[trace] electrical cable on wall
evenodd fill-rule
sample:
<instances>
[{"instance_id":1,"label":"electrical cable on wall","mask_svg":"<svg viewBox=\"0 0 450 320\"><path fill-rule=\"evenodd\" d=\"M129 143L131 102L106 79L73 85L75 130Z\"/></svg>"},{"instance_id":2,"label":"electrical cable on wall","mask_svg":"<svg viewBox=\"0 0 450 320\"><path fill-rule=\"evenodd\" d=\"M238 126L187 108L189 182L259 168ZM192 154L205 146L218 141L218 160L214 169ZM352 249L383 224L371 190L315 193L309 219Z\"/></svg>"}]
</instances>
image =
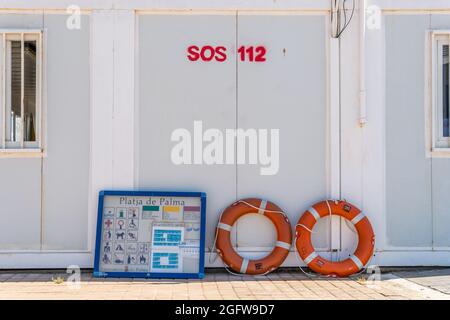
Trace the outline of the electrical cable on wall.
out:
<instances>
[{"instance_id":1,"label":"electrical cable on wall","mask_svg":"<svg viewBox=\"0 0 450 320\"><path fill-rule=\"evenodd\" d=\"M330 14L331 22L331 26L332 30L331 34L333 38L339 38L348 26L350 23L354 15L356 4L356 0L351 0L352 6L351 12L349 17L347 17L347 9L348 11L347 5L350 0L331 0L331 16Z\"/></svg>"}]
</instances>

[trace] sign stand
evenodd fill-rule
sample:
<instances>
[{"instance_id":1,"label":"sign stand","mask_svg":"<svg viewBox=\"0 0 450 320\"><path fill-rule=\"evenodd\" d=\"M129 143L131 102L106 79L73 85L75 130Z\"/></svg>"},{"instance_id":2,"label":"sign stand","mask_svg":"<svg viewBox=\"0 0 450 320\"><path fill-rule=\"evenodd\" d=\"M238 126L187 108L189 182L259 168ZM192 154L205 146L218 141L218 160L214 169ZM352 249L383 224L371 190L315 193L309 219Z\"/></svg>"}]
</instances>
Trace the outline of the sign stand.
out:
<instances>
[{"instance_id":1,"label":"sign stand","mask_svg":"<svg viewBox=\"0 0 450 320\"><path fill-rule=\"evenodd\" d=\"M204 277L204 261L206 206L206 194L199 192L126 191L100 191L99 199L94 270L94 277L166 278L193 278L200 279Z\"/></svg>"}]
</instances>

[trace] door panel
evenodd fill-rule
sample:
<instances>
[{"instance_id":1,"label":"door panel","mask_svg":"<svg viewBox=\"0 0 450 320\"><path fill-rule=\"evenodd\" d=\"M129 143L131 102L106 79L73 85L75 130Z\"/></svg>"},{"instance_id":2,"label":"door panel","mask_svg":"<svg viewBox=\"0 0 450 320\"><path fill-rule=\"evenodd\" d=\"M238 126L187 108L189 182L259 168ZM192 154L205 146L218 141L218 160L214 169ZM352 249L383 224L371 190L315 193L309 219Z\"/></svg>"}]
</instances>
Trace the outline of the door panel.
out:
<instances>
[{"instance_id":1,"label":"door panel","mask_svg":"<svg viewBox=\"0 0 450 320\"><path fill-rule=\"evenodd\" d=\"M139 140L138 145L138 167L137 184L139 188L150 189L201 191L207 191L207 223L206 246L212 246L215 229L221 210L236 199L236 169L234 165L176 165L171 160L171 150L176 143L171 141L171 135L176 129L183 128L193 134L194 121L203 121L203 131L212 128L222 130L235 127L236 107L236 71L234 50L236 33L235 28L236 19L234 15L141 15L139 19L139 104L137 119ZM224 46L228 49L226 61L190 61L187 57L187 48L192 45L201 46Z\"/></svg>"},{"instance_id":2,"label":"door panel","mask_svg":"<svg viewBox=\"0 0 450 320\"><path fill-rule=\"evenodd\" d=\"M279 129L279 171L273 175L261 175L260 165L238 165L237 186L238 198L257 196L268 199L278 204L288 215L293 228L301 215L310 205L323 199L327 194L326 164L327 160L326 117L326 87L326 43L325 16L295 15L238 15L238 46L263 46L267 50L265 62L241 61L238 55L238 82L237 127L245 129ZM275 239L274 228L261 216L241 220L238 225L237 242L240 247L272 247ZM329 248L329 223L323 218L314 230L319 232L313 235L315 246L322 248Z\"/></svg>"}]
</instances>

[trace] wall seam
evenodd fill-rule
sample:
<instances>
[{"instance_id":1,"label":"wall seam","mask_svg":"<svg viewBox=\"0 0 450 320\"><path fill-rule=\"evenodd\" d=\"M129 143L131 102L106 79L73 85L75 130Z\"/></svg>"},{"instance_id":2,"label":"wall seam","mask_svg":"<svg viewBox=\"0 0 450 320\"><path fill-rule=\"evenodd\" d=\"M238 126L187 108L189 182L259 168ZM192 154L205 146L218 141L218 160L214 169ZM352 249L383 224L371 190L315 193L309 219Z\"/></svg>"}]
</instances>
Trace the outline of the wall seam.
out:
<instances>
[{"instance_id":1,"label":"wall seam","mask_svg":"<svg viewBox=\"0 0 450 320\"><path fill-rule=\"evenodd\" d=\"M435 228L434 209L434 202L433 181L433 157L430 157L430 190L431 196L430 198L431 202L430 206L431 212L431 250L434 251L435 249L435 237L434 232ZM429 17L429 28L431 31L432 25L432 15L430 12ZM428 75L424 75L426 79L426 77ZM434 128L431 129L434 130Z\"/></svg>"},{"instance_id":2,"label":"wall seam","mask_svg":"<svg viewBox=\"0 0 450 320\"><path fill-rule=\"evenodd\" d=\"M114 150L115 132L114 127L115 129L115 121L116 99L115 85L116 83L116 67L115 69L116 61L115 49L116 43L116 22L117 18L116 11L112 10L111 12L113 20L113 25L112 48L112 84L111 82L112 88L112 111L111 134L111 150L112 154L111 161L111 166L112 170L111 175L111 187L115 187L114 163L115 154Z\"/></svg>"},{"instance_id":3,"label":"wall seam","mask_svg":"<svg viewBox=\"0 0 450 320\"><path fill-rule=\"evenodd\" d=\"M40 182L40 213L40 250L43 251L44 239L44 157L41 152L40 163L40 175L41 173ZM43 88L43 83L41 83L40 86L41 91L40 96L40 101L39 105L41 109L40 112L40 123L41 129L40 127L41 134L39 137L42 149L44 147L42 143L43 137L43 133L44 131L42 127L43 107L43 96L42 92ZM43 60L43 37L41 37L40 49L41 51L40 55L42 58L40 62L41 64L41 73L44 72L44 68L42 68ZM44 10L42 10L42 30L45 26L45 21ZM43 79L42 73L39 78Z\"/></svg>"},{"instance_id":4,"label":"wall seam","mask_svg":"<svg viewBox=\"0 0 450 320\"><path fill-rule=\"evenodd\" d=\"M238 71L239 67L237 53L235 55L235 83L236 87L235 108L235 125L236 133L239 126L238 122L239 106L238 108L239 102L239 75ZM234 156L235 158L235 201L239 200L238 199L238 174L237 151L237 142L234 146L235 150ZM240 11L236 10L235 17L235 52L237 52L239 43L239 12ZM236 244L236 249L238 246L238 227L239 223L237 221L236 226L235 234Z\"/></svg>"}]
</instances>

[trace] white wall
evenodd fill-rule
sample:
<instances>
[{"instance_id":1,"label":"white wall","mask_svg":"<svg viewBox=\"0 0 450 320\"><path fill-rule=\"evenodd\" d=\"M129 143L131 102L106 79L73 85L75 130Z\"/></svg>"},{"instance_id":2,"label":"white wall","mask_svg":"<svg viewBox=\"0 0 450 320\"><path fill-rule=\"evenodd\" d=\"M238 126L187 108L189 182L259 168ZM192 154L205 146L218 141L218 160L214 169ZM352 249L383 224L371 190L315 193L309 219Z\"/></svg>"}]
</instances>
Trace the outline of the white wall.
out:
<instances>
[{"instance_id":1,"label":"white wall","mask_svg":"<svg viewBox=\"0 0 450 320\"><path fill-rule=\"evenodd\" d=\"M380 30L366 30L366 75L368 124L359 127L359 32L357 16L339 41L326 42L328 1L233 1L193 2L191 7L206 16L192 21L178 11L187 1L106 1L79 1L90 31L83 30L70 41L70 33L58 33L72 50L66 54L76 53L76 42L80 40L83 56L75 58L82 67L73 69L79 79L71 85L79 92L65 108L83 107L77 111L85 131L79 136L69 135L68 139L74 145L70 152L62 151L64 130L54 123L67 111L56 106L72 92L63 86L63 66L54 71L56 78L46 83L62 87L48 100L49 142L57 149L49 150L47 163L41 176L42 159L0 159L0 172L10 179L18 173L26 174L28 183L14 184L14 188L0 182L1 203L19 203L0 213L11 220L12 229L4 226L0 238L1 250L15 250L0 252L0 263L6 267L64 267L71 263L92 267L98 190L106 188L131 189L135 187L176 189L180 186L208 192L211 216L208 220L208 236L210 245L218 212L236 198L251 195L268 197L289 212L293 226L304 207L328 195L341 196L362 208L372 221L377 238L375 263L386 265L449 265L447 224L450 218L448 207L448 161L444 159L425 159L424 147L419 146L424 138L423 101L424 32L426 28L448 28L450 9L447 1L366 1L385 9ZM176 39L184 40L183 32L195 38L192 28L176 28L175 20L194 25L211 16L218 29L206 30L202 37L213 40L218 33L223 41L234 44L236 9L277 10L273 19L239 13L241 25L249 30L257 23L274 46L281 46L297 36L309 45L303 49L298 41L293 50L299 55L310 53L310 65L296 65L306 71L298 81L311 80L309 92L279 91L292 97L287 105L294 109L298 98L299 113L316 120L328 116L316 129L325 134L315 135L313 157L304 160L315 170L308 171L301 165L292 175L281 172L267 184L249 168L173 169L184 178L175 182L158 170L160 163L141 150L166 139L167 131L150 130L144 126L145 120L153 115L152 110L173 126L183 127L185 122L176 120L166 111L154 107L170 98L173 103L187 103L177 95L162 97L158 85L187 81L185 92L196 85L168 72L159 82L155 75L164 75L163 66L151 60L143 60L142 53L155 58L170 58L152 50L151 41L141 42L143 28L159 20ZM223 115L218 119L212 109L203 108L183 114L189 124L198 115L207 115L207 126L221 128L236 125L236 117L243 117L239 124L248 125L248 116L255 113L250 82L253 71L249 70L237 79L232 67L221 70L209 68L203 71L220 84L229 86L230 94L215 93L212 85L207 94L223 97L217 105ZM63 23L68 1L35 0L32 5L12 0L2 0L0 8L11 9L0 14L0 26L41 28L44 15L55 14L47 20L49 27ZM240 223L242 244L250 251L267 252L267 239L274 238L270 225L250 220ZM341 221L336 221L332 230L322 227L319 242L326 249L332 239L342 258L354 249L356 235ZM258 114L258 125L268 126L274 123L288 123L303 150L302 133L291 128L297 123L281 115L268 122L266 116ZM60 198L41 190L41 178L44 188L56 190L75 179L74 192L76 199L63 192ZM265 235L252 246L250 226L260 225ZM276 75L268 82L255 78L268 90L276 90L282 75ZM168 20L162 15L141 25L141 17L151 13L152 9L163 10ZM402 132L397 125L407 108L414 108ZM59 209L60 205L71 201L69 221ZM66 239L58 229L68 222L72 227ZM156 41L164 42L164 32L148 31ZM24 220L31 221L26 230L12 228ZM292 253L284 264L292 266L299 264ZM16 190L22 190L29 201L20 203ZM302 179L314 184L311 188L297 187ZM170 142L158 148L169 157ZM75 170L65 171L65 161L73 161ZM271 95L261 95L260 102L269 104ZM142 92L142 81L152 85L148 92ZM90 73L83 66L89 51ZM153 68L159 72L140 74L141 70ZM235 91L242 86L248 91L241 96ZM315 109L301 111L305 104L315 105ZM413 52L403 61L405 47ZM293 171L295 162L290 159L287 167ZM173 43L166 43L167 48L177 49ZM34 9L33 15L20 9ZM271 71L292 71L281 67ZM195 174L203 175L202 179L192 179ZM236 109L236 101L246 107ZM415 237L409 237L410 230L415 230ZM227 110L227 100L234 108ZM304 21L296 19L306 13ZM85 38L90 36L89 50ZM293 151L292 159L300 155ZM16 238L8 236L14 231ZM71 155L72 149L80 152Z\"/></svg>"},{"instance_id":2,"label":"white wall","mask_svg":"<svg viewBox=\"0 0 450 320\"><path fill-rule=\"evenodd\" d=\"M1 178L0 183L0 219L7 221L8 223L2 224L0 232L0 250L39 250L41 246L42 227L41 222L41 179L42 159L38 158L27 158L13 159L2 157L0 161ZM0 13L0 28L43 28L42 15L32 15L20 13L12 14Z\"/></svg>"},{"instance_id":3,"label":"white wall","mask_svg":"<svg viewBox=\"0 0 450 320\"><path fill-rule=\"evenodd\" d=\"M81 15L81 29L72 30L66 28L66 14L46 13L42 11L5 13L0 13L0 27L6 29L40 29L44 30L43 41L43 82L42 86L44 123L42 141L44 148L42 153L0 153L0 169L2 173L0 198L2 202L0 217L8 222L1 227L0 258L3 267L23 267L46 266L45 259L39 261L38 254L53 256L54 262L47 265L77 263L81 253L88 253L88 218L90 126L90 82L89 55L90 29L89 16ZM71 252L73 259L62 254L56 260L54 253Z\"/></svg>"},{"instance_id":4,"label":"white wall","mask_svg":"<svg viewBox=\"0 0 450 320\"><path fill-rule=\"evenodd\" d=\"M424 248L446 247L450 245L448 233L450 216L448 181L450 181L449 158L432 158L426 152L424 111L426 80L427 82L425 53L427 48L426 33L432 29L450 29L450 20L448 15L421 14L423 15L390 15L386 17L386 28L389 32L386 37L386 57L387 63L386 90L387 94L386 115L386 145L387 183L386 187L387 203L387 242L392 246L426 247Z\"/></svg>"},{"instance_id":5,"label":"white wall","mask_svg":"<svg viewBox=\"0 0 450 320\"><path fill-rule=\"evenodd\" d=\"M79 30L70 30L66 28L66 16L58 14L44 14L43 24L46 31L45 37L46 75L46 127L45 156L43 160L42 177L42 200L43 204L42 213L42 250L73 250L88 251L88 206L90 123L90 90L89 49L90 27L89 16L82 16Z\"/></svg>"}]
</instances>

